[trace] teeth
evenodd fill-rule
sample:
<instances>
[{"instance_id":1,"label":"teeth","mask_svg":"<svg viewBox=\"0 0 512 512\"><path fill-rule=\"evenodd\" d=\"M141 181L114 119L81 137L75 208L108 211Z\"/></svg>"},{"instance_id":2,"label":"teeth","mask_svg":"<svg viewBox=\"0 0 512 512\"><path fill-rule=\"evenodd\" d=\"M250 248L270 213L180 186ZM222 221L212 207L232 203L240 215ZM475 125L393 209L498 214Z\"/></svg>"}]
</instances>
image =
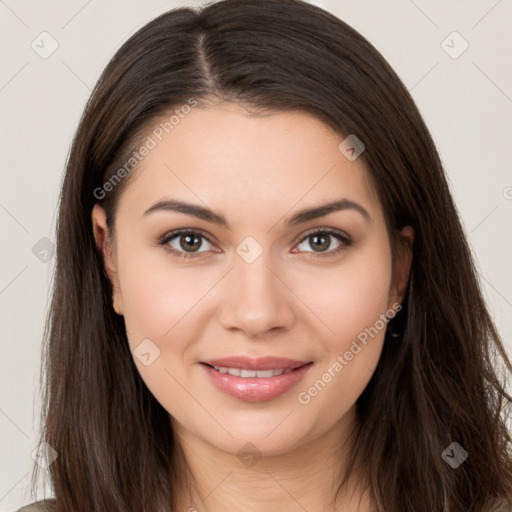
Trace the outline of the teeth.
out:
<instances>
[{"instance_id":1,"label":"teeth","mask_svg":"<svg viewBox=\"0 0 512 512\"><path fill-rule=\"evenodd\" d=\"M227 373L235 376L239 376L244 378L251 377L264 378L268 378L280 375L284 373L288 373L292 371L292 369L284 369L255 370L251 370L234 368L224 367L217 367L213 366L213 368L221 373Z\"/></svg>"}]
</instances>

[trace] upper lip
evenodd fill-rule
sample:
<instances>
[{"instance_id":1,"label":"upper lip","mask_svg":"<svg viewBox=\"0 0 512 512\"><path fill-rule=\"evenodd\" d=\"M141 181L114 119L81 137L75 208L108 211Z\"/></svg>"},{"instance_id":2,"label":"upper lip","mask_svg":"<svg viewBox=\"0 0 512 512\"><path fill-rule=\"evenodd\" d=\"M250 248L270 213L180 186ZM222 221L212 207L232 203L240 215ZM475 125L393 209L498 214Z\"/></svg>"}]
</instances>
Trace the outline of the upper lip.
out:
<instances>
[{"instance_id":1,"label":"upper lip","mask_svg":"<svg viewBox=\"0 0 512 512\"><path fill-rule=\"evenodd\" d=\"M245 356L233 356L220 359L215 359L203 361L205 363L212 366L234 368L251 370L288 369L294 369L309 363L310 361L302 361L286 358L269 356L257 358L253 358Z\"/></svg>"}]
</instances>

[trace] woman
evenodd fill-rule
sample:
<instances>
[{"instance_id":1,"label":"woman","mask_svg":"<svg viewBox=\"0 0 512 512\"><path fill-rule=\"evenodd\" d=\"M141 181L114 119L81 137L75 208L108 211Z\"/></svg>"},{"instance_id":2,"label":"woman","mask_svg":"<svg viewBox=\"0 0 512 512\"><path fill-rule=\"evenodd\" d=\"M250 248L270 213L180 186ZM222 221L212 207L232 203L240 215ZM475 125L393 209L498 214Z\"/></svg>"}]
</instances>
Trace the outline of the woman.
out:
<instances>
[{"instance_id":1,"label":"woman","mask_svg":"<svg viewBox=\"0 0 512 512\"><path fill-rule=\"evenodd\" d=\"M103 73L86 108L72 146L62 190L57 235L57 265L45 354L47 382L42 443L54 456L48 461L55 498L31 506L60 512L274 510L390 512L401 511L512 511L512 458L505 411L511 399L494 365L499 355L509 373L512 367L483 299L472 258L436 148L413 101L396 74L368 41L332 14L297 0L224 0L199 10L179 9L165 13L142 28L122 46Z\"/></svg>"}]
</instances>

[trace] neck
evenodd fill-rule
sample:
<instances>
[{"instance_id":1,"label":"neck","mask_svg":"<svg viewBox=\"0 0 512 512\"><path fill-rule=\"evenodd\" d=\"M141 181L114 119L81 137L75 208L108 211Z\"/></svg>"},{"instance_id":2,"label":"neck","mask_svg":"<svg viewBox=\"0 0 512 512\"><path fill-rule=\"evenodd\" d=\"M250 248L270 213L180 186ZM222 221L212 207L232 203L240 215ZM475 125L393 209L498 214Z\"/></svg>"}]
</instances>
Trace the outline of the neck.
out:
<instances>
[{"instance_id":1,"label":"neck","mask_svg":"<svg viewBox=\"0 0 512 512\"><path fill-rule=\"evenodd\" d=\"M342 480L347 462L352 439L349 435L356 424L355 407L343 417L343 423L337 425L317 439L306 444L301 444L281 455L244 457L218 449L192 433L171 419L174 433L179 446L177 464L186 469L190 481L183 480L176 487L178 510L193 512L219 512L223 511L264 512L279 510L318 512L332 512L349 510L353 512L370 512L368 497L352 479L336 497L337 489Z\"/></svg>"}]
</instances>

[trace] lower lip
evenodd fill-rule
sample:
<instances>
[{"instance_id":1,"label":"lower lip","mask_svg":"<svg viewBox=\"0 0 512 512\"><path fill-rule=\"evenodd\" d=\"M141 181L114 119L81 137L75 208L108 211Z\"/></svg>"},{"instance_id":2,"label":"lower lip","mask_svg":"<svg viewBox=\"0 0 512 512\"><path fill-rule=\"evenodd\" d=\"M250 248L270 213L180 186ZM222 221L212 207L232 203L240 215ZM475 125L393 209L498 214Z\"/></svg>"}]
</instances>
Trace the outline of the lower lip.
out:
<instances>
[{"instance_id":1,"label":"lower lip","mask_svg":"<svg viewBox=\"0 0 512 512\"><path fill-rule=\"evenodd\" d=\"M203 363L201 363L212 380L213 384L221 391L229 395L242 400L252 402L261 402L271 400L286 392L290 389L302 379L313 363L306 364L288 373L267 378L247 377L239 377L226 373L222 373Z\"/></svg>"}]
</instances>

